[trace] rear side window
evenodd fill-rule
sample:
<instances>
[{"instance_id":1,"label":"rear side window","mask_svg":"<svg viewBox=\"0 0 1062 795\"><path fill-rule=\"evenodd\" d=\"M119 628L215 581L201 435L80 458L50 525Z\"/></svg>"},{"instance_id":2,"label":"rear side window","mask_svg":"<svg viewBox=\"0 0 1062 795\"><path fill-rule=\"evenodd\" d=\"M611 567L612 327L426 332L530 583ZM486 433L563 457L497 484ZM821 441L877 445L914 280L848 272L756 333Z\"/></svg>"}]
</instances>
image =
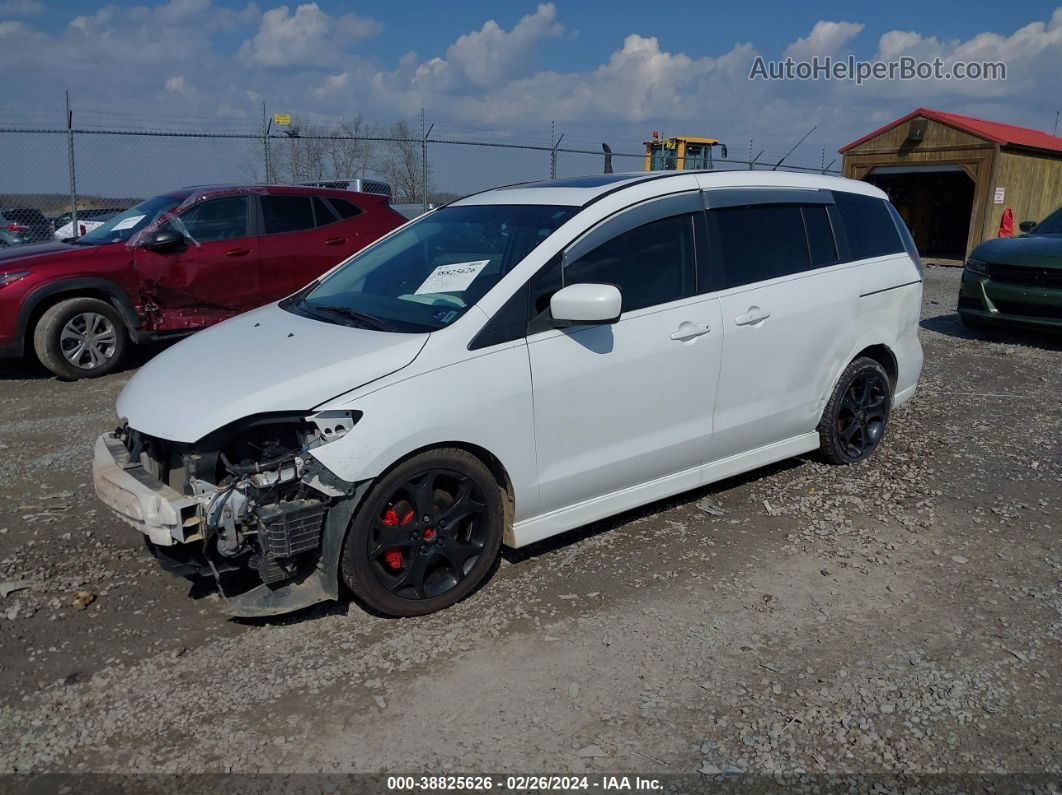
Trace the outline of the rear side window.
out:
<instances>
[{"instance_id":1,"label":"rear side window","mask_svg":"<svg viewBox=\"0 0 1062 795\"><path fill-rule=\"evenodd\" d=\"M317 227L321 227L338 221L336 215L328 205L323 201L321 197L314 196L312 200Z\"/></svg>"},{"instance_id":2,"label":"rear side window","mask_svg":"<svg viewBox=\"0 0 1062 795\"><path fill-rule=\"evenodd\" d=\"M752 205L710 210L709 217L722 254L723 268L721 289L767 280L808 270L811 265L801 206L792 205Z\"/></svg>"},{"instance_id":3,"label":"rear side window","mask_svg":"<svg viewBox=\"0 0 1062 795\"><path fill-rule=\"evenodd\" d=\"M577 283L603 283L616 285L622 293L622 311L626 312L676 300L693 293L694 254L693 220L691 215L679 215L645 224L612 238L564 268L563 279L565 286Z\"/></svg>"},{"instance_id":4,"label":"rear side window","mask_svg":"<svg viewBox=\"0 0 1062 795\"><path fill-rule=\"evenodd\" d=\"M898 253L905 249L895 224L889 212L887 202L879 198L839 191L834 191L835 202L842 220L849 245L852 259L861 259Z\"/></svg>"},{"instance_id":5,"label":"rear side window","mask_svg":"<svg viewBox=\"0 0 1062 795\"><path fill-rule=\"evenodd\" d=\"M826 206L822 205L810 205L802 207L807 236L812 268L823 267L837 263L839 259L835 240Z\"/></svg>"},{"instance_id":6,"label":"rear side window","mask_svg":"<svg viewBox=\"0 0 1062 795\"><path fill-rule=\"evenodd\" d=\"M343 220L361 214L361 210L352 203L348 201L329 197L328 201Z\"/></svg>"},{"instance_id":7,"label":"rear side window","mask_svg":"<svg viewBox=\"0 0 1062 795\"><path fill-rule=\"evenodd\" d=\"M313 211L310 197L294 195L267 195L261 197L264 226L264 233L268 235L312 229L315 225Z\"/></svg>"}]
</instances>

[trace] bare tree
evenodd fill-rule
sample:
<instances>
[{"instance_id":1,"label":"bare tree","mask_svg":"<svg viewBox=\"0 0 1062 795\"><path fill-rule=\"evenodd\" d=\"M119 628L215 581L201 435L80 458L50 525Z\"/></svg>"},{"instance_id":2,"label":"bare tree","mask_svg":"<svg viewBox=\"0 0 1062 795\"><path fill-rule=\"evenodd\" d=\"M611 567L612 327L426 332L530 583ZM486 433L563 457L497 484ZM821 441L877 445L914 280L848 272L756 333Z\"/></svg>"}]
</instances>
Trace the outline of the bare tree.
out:
<instances>
[{"instance_id":1,"label":"bare tree","mask_svg":"<svg viewBox=\"0 0 1062 795\"><path fill-rule=\"evenodd\" d=\"M334 137L329 140L326 147L328 159L333 177L360 177L365 175L374 156L373 142L365 139L373 133L359 115L340 123L334 131Z\"/></svg>"},{"instance_id":2,"label":"bare tree","mask_svg":"<svg viewBox=\"0 0 1062 795\"><path fill-rule=\"evenodd\" d=\"M373 156L372 142L363 139L371 133L360 117L354 117L333 127L294 120L291 125L283 129L286 138L275 138L270 142L271 180L294 183L360 176L364 174Z\"/></svg>"},{"instance_id":3,"label":"bare tree","mask_svg":"<svg viewBox=\"0 0 1062 795\"><path fill-rule=\"evenodd\" d=\"M422 150L420 137L405 120L396 122L389 127L386 133L388 140L384 143L381 164L381 171L391 184L396 203L416 203L422 201L423 190L427 181L426 176L423 172Z\"/></svg>"}]
</instances>

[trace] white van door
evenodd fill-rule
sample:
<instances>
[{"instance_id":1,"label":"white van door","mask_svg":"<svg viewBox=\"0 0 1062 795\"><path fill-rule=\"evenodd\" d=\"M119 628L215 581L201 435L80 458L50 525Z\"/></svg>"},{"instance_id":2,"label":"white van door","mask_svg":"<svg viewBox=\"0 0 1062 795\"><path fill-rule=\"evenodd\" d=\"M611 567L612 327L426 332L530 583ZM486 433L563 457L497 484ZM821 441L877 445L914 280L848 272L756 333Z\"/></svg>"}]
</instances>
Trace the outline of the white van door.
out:
<instances>
[{"instance_id":1,"label":"white van door","mask_svg":"<svg viewBox=\"0 0 1062 795\"><path fill-rule=\"evenodd\" d=\"M721 280L720 302L724 333L723 357L715 408L711 458L717 460L815 431L835 375L843 366L857 335L858 280L850 264L840 264L837 244L833 234L828 192L794 191L800 194L822 193L821 197L793 195L793 203L730 205L709 192L709 220L713 268ZM819 203L797 204L797 199L819 199Z\"/></svg>"},{"instance_id":2,"label":"white van door","mask_svg":"<svg viewBox=\"0 0 1062 795\"><path fill-rule=\"evenodd\" d=\"M647 222L610 237L600 235L580 252L542 273L531 288L538 316L527 339L532 375L536 450L542 511L548 512L701 465L706 459L722 344L720 306L715 297L697 293L694 231L704 220L700 210ZM548 298L560 287L582 282L615 284L623 295L623 313L615 324L553 328L548 313Z\"/></svg>"}]
</instances>

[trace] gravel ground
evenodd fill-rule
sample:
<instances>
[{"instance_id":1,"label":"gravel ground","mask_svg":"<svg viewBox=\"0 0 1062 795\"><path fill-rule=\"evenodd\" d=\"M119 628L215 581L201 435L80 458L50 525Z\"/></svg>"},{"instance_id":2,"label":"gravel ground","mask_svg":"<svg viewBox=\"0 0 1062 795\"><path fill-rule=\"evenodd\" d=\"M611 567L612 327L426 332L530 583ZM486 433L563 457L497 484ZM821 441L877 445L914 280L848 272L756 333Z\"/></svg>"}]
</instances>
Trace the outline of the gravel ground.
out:
<instances>
[{"instance_id":1,"label":"gravel ground","mask_svg":"<svg viewBox=\"0 0 1062 795\"><path fill-rule=\"evenodd\" d=\"M1057 779L1062 770L1060 531L1062 524L1062 346L1031 337L972 338L954 315L958 272L930 268L922 331L927 363L917 397L895 413L883 448L866 464L840 468L802 457L604 522L530 549L509 553L490 585L455 608L422 619L390 620L370 616L351 604L327 605L275 621L240 622L222 617L210 587L192 587L157 570L135 533L110 518L94 499L89 474L91 441L114 424L113 400L131 373L69 385L26 367L0 372L4 417L0 435L0 584L0 771L201 772L251 771L476 772L493 771L731 773L1041 773Z\"/></svg>"}]
</instances>

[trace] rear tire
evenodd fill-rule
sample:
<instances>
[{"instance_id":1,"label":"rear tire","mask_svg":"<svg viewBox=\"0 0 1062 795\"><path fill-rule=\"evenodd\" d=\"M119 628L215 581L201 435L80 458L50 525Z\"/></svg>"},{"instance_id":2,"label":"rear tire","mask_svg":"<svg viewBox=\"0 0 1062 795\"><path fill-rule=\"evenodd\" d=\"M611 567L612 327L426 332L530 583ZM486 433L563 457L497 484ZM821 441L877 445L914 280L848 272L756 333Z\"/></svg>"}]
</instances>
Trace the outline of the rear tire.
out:
<instances>
[{"instance_id":1,"label":"rear tire","mask_svg":"<svg viewBox=\"0 0 1062 795\"><path fill-rule=\"evenodd\" d=\"M109 303L95 298L79 297L63 300L48 308L39 319L33 334L33 344L37 357L46 368L62 380L74 380L99 377L111 373L120 365L128 346L128 336L120 315Z\"/></svg>"},{"instance_id":2,"label":"rear tire","mask_svg":"<svg viewBox=\"0 0 1062 795\"><path fill-rule=\"evenodd\" d=\"M469 595L487 579L497 563L507 517L502 492L490 471L480 460L465 450L452 448L427 451L399 464L375 483L352 520L342 551L341 570L345 583L359 601L383 615L395 617L419 616L449 607Z\"/></svg>"},{"instance_id":3,"label":"rear tire","mask_svg":"<svg viewBox=\"0 0 1062 795\"><path fill-rule=\"evenodd\" d=\"M848 365L837 382L819 425L820 447L827 462L838 465L855 463L871 456L883 440L892 404L892 386L888 375L880 363L867 357L860 357Z\"/></svg>"}]
</instances>

